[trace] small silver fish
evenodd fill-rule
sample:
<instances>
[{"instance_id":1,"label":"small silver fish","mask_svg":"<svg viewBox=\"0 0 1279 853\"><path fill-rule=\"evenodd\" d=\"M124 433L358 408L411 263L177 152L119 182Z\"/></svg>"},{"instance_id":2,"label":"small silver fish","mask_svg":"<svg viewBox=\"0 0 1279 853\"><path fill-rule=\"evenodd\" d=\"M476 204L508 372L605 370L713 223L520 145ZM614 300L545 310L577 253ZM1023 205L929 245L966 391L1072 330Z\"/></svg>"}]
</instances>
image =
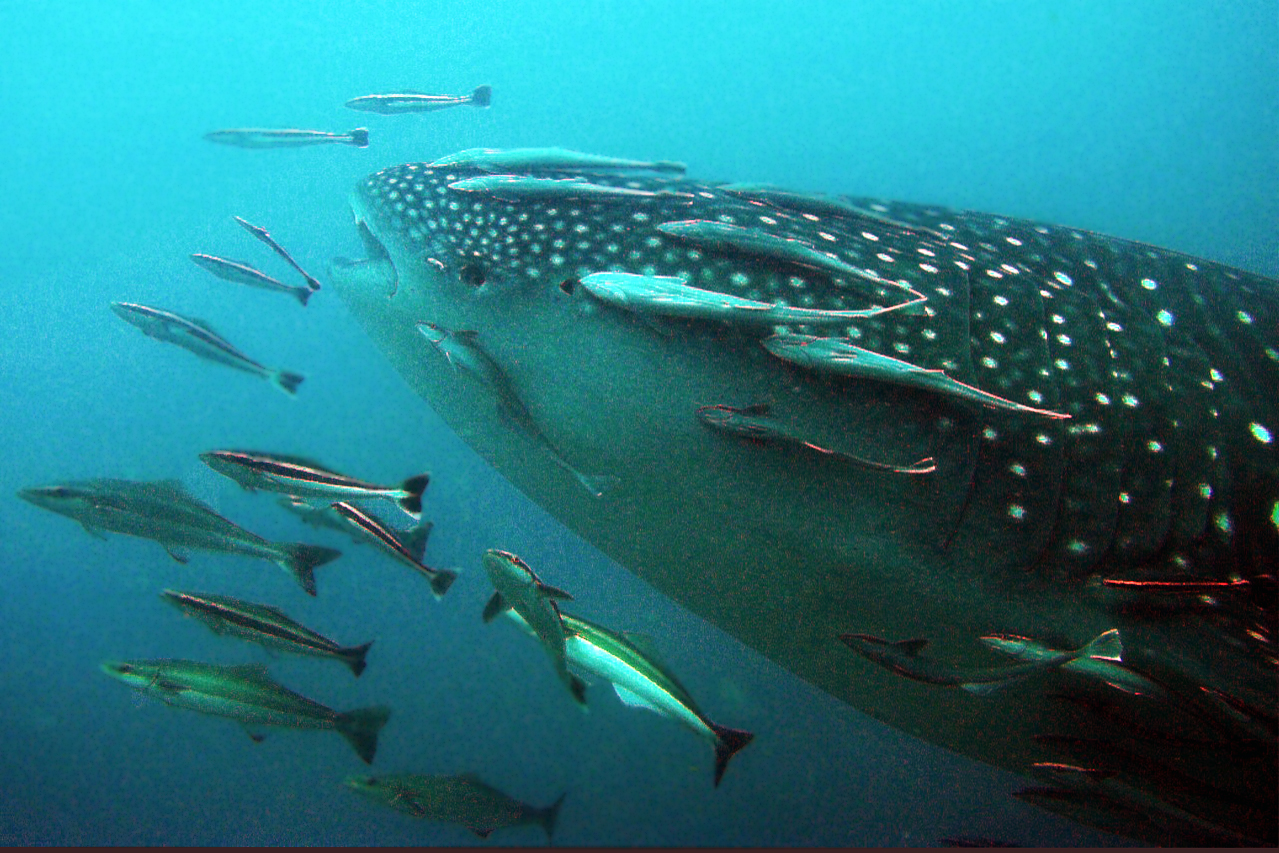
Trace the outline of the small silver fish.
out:
<instances>
[{"instance_id":1,"label":"small silver fish","mask_svg":"<svg viewBox=\"0 0 1279 853\"><path fill-rule=\"evenodd\" d=\"M311 290L320 290L321 283L305 271L292 257L289 253L274 240L266 229L248 222L239 216L233 218L251 234L269 246L299 273L303 276Z\"/></svg>"},{"instance_id":2,"label":"small silver fish","mask_svg":"<svg viewBox=\"0 0 1279 853\"><path fill-rule=\"evenodd\" d=\"M357 128L342 134L313 130L287 129L238 128L217 130L204 134L204 140L248 149L289 148L328 143L346 144L361 148L368 147L369 131L364 128Z\"/></svg>"},{"instance_id":3,"label":"small silver fish","mask_svg":"<svg viewBox=\"0 0 1279 853\"><path fill-rule=\"evenodd\" d=\"M683 173L686 169L685 164L668 161L642 161L588 154L561 148L546 148L498 149L482 148L470 149L440 158L430 163L430 167L465 167L491 172L554 170L644 170Z\"/></svg>"},{"instance_id":4,"label":"small silver fish","mask_svg":"<svg viewBox=\"0 0 1279 853\"><path fill-rule=\"evenodd\" d=\"M331 502L329 509L335 513L390 554L405 563L428 579L436 600L441 599L456 579L457 572L445 569L436 569L425 565L422 559L427 535L431 527L431 522L424 522L404 536L398 536L382 522L347 502Z\"/></svg>"},{"instance_id":5,"label":"small silver fish","mask_svg":"<svg viewBox=\"0 0 1279 853\"><path fill-rule=\"evenodd\" d=\"M149 336L161 341L177 345L206 360L247 372L268 380L276 387L290 395L295 394L304 377L296 373L266 367L251 359L220 336L204 321L179 315L165 310L138 304L118 302L110 305L117 315Z\"/></svg>"},{"instance_id":6,"label":"small silver fish","mask_svg":"<svg viewBox=\"0 0 1279 853\"><path fill-rule=\"evenodd\" d=\"M221 279L261 289L291 294L305 307L314 290L314 288L288 285L245 263L200 253L190 255L192 261Z\"/></svg>"},{"instance_id":7,"label":"small silver fish","mask_svg":"<svg viewBox=\"0 0 1279 853\"><path fill-rule=\"evenodd\" d=\"M387 115L434 111L461 105L468 105L486 109L491 103L492 88L488 85L482 85L475 88L470 95L436 95L413 92L374 94L355 98L346 102L345 106L351 109Z\"/></svg>"}]
</instances>

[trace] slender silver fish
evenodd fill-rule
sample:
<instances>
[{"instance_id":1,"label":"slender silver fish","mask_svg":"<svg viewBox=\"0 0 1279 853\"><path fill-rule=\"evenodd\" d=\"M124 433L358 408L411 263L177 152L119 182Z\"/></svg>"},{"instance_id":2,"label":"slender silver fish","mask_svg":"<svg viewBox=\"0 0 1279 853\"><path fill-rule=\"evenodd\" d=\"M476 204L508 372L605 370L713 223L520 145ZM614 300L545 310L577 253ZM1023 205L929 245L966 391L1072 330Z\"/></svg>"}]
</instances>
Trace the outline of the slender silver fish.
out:
<instances>
[{"instance_id":1,"label":"slender silver fish","mask_svg":"<svg viewBox=\"0 0 1279 853\"><path fill-rule=\"evenodd\" d=\"M559 809L564 799L563 794L549 807L539 808L517 800L485 783L472 773L450 776L432 776L404 773L377 777L367 776L352 776L345 781L348 787L386 806L414 817L460 824L481 838L487 838L494 830L525 824L541 825L550 841L553 834Z\"/></svg>"},{"instance_id":2,"label":"slender silver fish","mask_svg":"<svg viewBox=\"0 0 1279 853\"><path fill-rule=\"evenodd\" d=\"M485 108L491 104L492 87L488 85L482 85L475 88L470 95L450 95L428 94L410 91L396 93L374 94L355 98L346 102L345 106L351 109L388 115L434 111L461 105L468 105Z\"/></svg>"},{"instance_id":3,"label":"slender silver fish","mask_svg":"<svg viewBox=\"0 0 1279 853\"><path fill-rule=\"evenodd\" d=\"M341 551L314 545L272 542L236 525L187 493L179 481L136 481L110 478L90 480L22 489L18 496L37 506L76 520L90 533L96 535L102 530L150 539L158 542L175 561L186 563L189 559L188 549L237 554L270 560L286 570L311 595L316 595L313 569L341 556Z\"/></svg>"},{"instance_id":4,"label":"slender silver fish","mask_svg":"<svg viewBox=\"0 0 1279 853\"><path fill-rule=\"evenodd\" d=\"M296 298L305 307L313 291L310 287L288 285L263 272L243 262L226 259L201 253L195 253L190 256L192 261L221 279L261 289L290 294Z\"/></svg>"},{"instance_id":5,"label":"slender silver fish","mask_svg":"<svg viewBox=\"0 0 1279 853\"><path fill-rule=\"evenodd\" d=\"M542 148L500 149L483 148L469 149L439 158L428 165L433 168L446 167L472 168L488 172L508 172L553 170L557 171L574 170L643 170L682 173L687 169L683 163L668 161L642 161L596 155L555 147Z\"/></svg>"},{"instance_id":6,"label":"slender silver fish","mask_svg":"<svg viewBox=\"0 0 1279 853\"><path fill-rule=\"evenodd\" d=\"M269 381L283 392L293 395L304 379L300 374L266 367L250 358L225 340L204 321L179 315L169 311L139 304L117 302L110 305L114 313L149 336L161 341L179 346L206 360L253 374Z\"/></svg>"},{"instance_id":7,"label":"slender silver fish","mask_svg":"<svg viewBox=\"0 0 1279 853\"><path fill-rule=\"evenodd\" d=\"M381 498L393 502L416 521L420 519L422 508L422 495L429 482L429 475L424 473L407 479L399 487L381 486L341 474L303 457L241 450L218 450L200 454L201 460L214 470L238 483L247 490L280 492L297 497L314 497L355 500Z\"/></svg>"},{"instance_id":8,"label":"slender silver fish","mask_svg":"<svg viewBox=\"0 0 1279 853\"><path fill-rule=\"evenodd\" d=\"M303 276L311 290L318 290L322 288L320 282L304 270L283 247L276 242L265 228L251 224L239 216L234 216L235 221L251 234L264 243L274 251Z\"/></svg>"},{"instance_id":9,"label":"slender silver fish","mask_svg":"<svg viewBox=\"0 0 1279 853\"><path fill-rule=\"evenodd\" d=\"M178 608L185 615L203 623L217 635L225 634L256 643L270 649L294 654L327 658L344 662L358 678L366 667L365 657L373 641L357 646L345 647L293 620L277 608L221 595L175 591L166 589L161 594L162 599Z\"/></svg>"},{"instance_id":10,"label":"slender silver fish","mask_svg":"<svg viewBox=\"0 0 1279 853\"><path fill-rule=\"evenodd\" d=\"M340 143L362 148L368 146L368 130L364 128L356 128L344 134L338 134L316 130L244 128L216 130L205 134L204 138L209 141L244 148L255 149L300 147L326 143Z\"/></svg>"},{"instance_id":11,"label":"slender silver fish","mask_svg":"<svg viewBox=\"0 0 1279 853\"><path fill-rule=\"evenodd\" d=\"M429 567L421 561L425 542L425 535L421 535L418 544L411 545L407 537L403 540L376 518L347 502L335 502L330 505L330 509L386 551L427 578L437 600L441 599L458 576L454 571ZM421 531L430 532L430 522L425 522L409 534Z\"/></svg>"}]
</instances>

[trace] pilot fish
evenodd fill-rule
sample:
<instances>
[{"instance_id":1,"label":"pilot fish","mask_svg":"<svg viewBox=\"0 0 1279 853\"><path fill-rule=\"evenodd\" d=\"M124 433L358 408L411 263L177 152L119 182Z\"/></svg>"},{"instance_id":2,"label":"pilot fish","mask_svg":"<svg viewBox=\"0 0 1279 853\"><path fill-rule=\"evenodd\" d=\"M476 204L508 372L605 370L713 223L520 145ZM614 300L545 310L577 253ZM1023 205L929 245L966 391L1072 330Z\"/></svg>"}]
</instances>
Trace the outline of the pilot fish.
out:
<instances>
[{"instance_id":1,"label":"pilot fish","mask_svg":"<svg viewBox=\"0 0 1279 853\"><path fill-rule=\"evenodd\" d=\"M1112 626L1123 632L1126 664L1204 705L1212 689L1254 708L1273 707L1279 527L1279 283L1223 264L1072 227L924 204L724 186L646 164L540 151L476 152L387 168L358 183L350 202L367 257L331 264L335 287L362 326L415 390L482 456L555 517L657 588L805 680L892 725L987 762L1022 772L1055 756L1033 737L1080 725L1051 695L1079 679L1055 669L981 699L910 682L848 651L840 635L928 637L955 650L954 666L983 666L979 637L998 634L1051 638L1055 648L1077 648ZM508 428L483 383L459 383L446 359L423 358L418 323L471 331L547 441ZM1215 786L1226 774L1275 793L1279 764L1273 737L1259 751L1180 755L1182 772ZM1207 602L1192 594L1131 602L1104 581L1248 581ZM1197 819L1275 841L1276 825L1250 826L1227 806L1205 794L1191 802ZM516 193L454 187L492 173L564 182L574 193L542 193L527 180ZM741 414L761 406L786 440L743 441ZM584 492L555 454L575 470L617 477L617 486L597 498ZM1137 721L1159 718L1158 697L1113 693ZM1167 794L1165 780L1130 762L1127 781L1157 798ZM885 466L850 465L804 447L825 448ZM1102 722L1089 736L1125 738L1131 728ZM894 469L927 458L936 466L926 474ZM708 429L698 412L730 415ZM1241 722L1235 743L1255 741Z\"/></svg>"}]
</instances>

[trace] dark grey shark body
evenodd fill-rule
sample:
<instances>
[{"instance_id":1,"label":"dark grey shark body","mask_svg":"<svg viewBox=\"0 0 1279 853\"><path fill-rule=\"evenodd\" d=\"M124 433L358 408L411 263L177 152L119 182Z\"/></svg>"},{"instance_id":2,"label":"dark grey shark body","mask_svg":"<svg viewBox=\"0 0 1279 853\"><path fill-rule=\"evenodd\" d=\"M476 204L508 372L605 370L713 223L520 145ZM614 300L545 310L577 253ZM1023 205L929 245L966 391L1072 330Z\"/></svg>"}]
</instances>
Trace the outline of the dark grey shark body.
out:
<instances>
[{"instance_id":1,"label":"dark grey shark body","mask_svg":"<svg viewBox=\"0 0 1279 853\"><path fill-rule=\"evenodd\" d=\"M410 163L382 171L359 185L352 202L372 260L335 266L339 291L407 379L472 445L547 509L645 579L815 685L897 726L993 763L1025 770L1043 752L1029 736L1055 718L1028 710L1053 688L1029 698L1021 687L981 708L986 734L977 733L941 701L837 657L839 633L888 631L964 643L992 630L1053 635L1073 647L1118 622L1139 668L1166 669L1189 690L1213 684L1229 693L1273 703L1279 455L1279 284L1260 276L1130 241L1007 217L861 198L826 199L566 165L536 176L653 192L649 196L523 194L517 199L448 189L480 170ZM574 466L621 477L622 486L593 505L572 494L552 467L477 413L447 375L424 366L412 316L478 332L548 436ZM735 323L731 307L694 318L635 313L594 300L577 281L604 271L683 280L689 287L779 306L848 311L897 305L907 289L927 296L921 310L886 310L840 327ZM698 430L697 409L764 405L788 421L796 439L870 458L937 460L927 477L860 469ZM1103 579L1245 579L1247 592L1203 606L1115 607ZM1272 766L1254 784L1275 785Z\"/></svg>"}]
</instances>

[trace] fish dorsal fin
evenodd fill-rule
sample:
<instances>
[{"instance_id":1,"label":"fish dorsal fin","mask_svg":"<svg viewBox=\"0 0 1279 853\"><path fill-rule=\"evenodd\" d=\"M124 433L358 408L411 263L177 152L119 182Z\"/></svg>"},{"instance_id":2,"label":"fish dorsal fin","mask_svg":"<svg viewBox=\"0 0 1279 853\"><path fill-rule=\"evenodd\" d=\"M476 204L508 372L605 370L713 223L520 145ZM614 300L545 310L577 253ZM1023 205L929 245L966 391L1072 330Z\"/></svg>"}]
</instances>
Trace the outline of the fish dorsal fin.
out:
<instances>
[{"instance_id":1,"label":"fish dorsal fin","mask_svg":"<svg viewBox=\"0 0 1279 853\"><path fill-rule=\"evenodd\" d=\"M186 550L177 546L165 545L164 548L170 557L175 561L181 564L187 564L190 559L190 553Z\"/></svg>"},{"instance_id":2,"label":"fish dorsal fin","mask_svg":"<svg viewBox=\"0 0 1279 853\"><path fill-rule=\"evenodd\" d=\"M771 405L767 403L756 403L746 406L739 410L742 414L746 414L756 416L768 416L771 412Z\"/></svg>"},{"instance_id":3,"label":"fish dorsal fin","mask_svg":"<svg viewBox=\"0 0 1279 853\"><path fill-rule=\"evenodd\" d=\"M907 655L913 657L917 656L928 645L929 641L925 639L911 639L892 643L893 647Z\"/></svg>"},{"instance_id":4,"label":"fish dorsal fin","mask_svg":"<svg viewBox=\"0 0 1279 853\"><path fill-rule=\"evenodd\" d=\"M262 664L239 664L226 666L227 672L243 679L258 682L274 683L270 678L266 666Z\"/></svg>"},{"instance_id":5,"label":"fish dorsal fin","mask_svg":"<svg viewBox=\"0 0 1279 853\"><path fill-rule=\"evenodd\" d=\"M201 318L191 317L184 317L192 325L210 334L220 337L220 335L213 327L210 322Z\"/></svg>"},{"instance_id":6,"label":"fish dorsal fin","mask_svg":"<svg viewBox=\"0 0 1279 853\"><path fill-rule=\"evenodd\" d=\"M538 589L543 595L549 598L563 600L574 600L573 596L567 592L563 590L538 581Z\"/></svg>"},{"instance_id":7,"label":"fish dorsal fin","mask_svg":"<svg viewBox=\"0 0 1279 853\"><path fill-rule=\"evenodd\" d=\"M153 491L168 494L175 494L189 500L191 496L187 491L183 483L176 479L163 479L165 480L154 481L149 484Z\"/></svg>"}]
</instances>

